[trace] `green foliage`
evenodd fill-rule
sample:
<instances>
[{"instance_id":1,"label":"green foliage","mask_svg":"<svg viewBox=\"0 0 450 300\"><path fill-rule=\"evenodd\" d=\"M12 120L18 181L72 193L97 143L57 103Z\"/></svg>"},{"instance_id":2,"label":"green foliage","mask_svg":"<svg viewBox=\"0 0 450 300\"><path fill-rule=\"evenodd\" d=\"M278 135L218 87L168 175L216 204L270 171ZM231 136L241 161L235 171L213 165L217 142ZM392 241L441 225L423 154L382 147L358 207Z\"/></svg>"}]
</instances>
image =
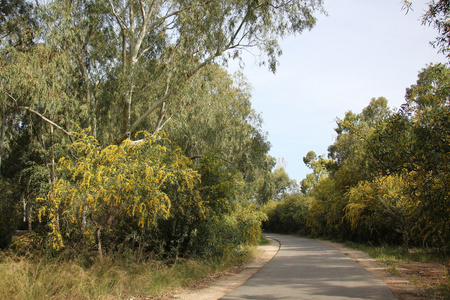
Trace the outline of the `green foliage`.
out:
<instances>
[{"instance_id":1,"label":"green foliage","mask_svg":"<svg viewBox=\"0 0 450 300\"><path fill-rule=\"evenodd\" d=\"M369 155L376 146L367 141L369 141L374 131L374 127L381 123L390 116L391 112L387 105L387 100L382 97L378 98L373 98L369 104L360 114L356 114L351 111L347 112L344 119L337 119L337 127L335 131L337 135L335 143L328 148L330 158L334 161L334 165L330 163L329 166L330 172L335 180L336 187L344 194L348 188L353 186L362 180L368 180L377 174L377 170L370 169L371 160Z\"/></svg>"},{"instance_id":2,"label":"green foliage","mask_svg":"<svg viewBox=\"0 0 450 300\"><path fill-rule=\"evenodd\" d=\"M45 27L43 35L46 42L71 53L78 68L79 92L86 97L90 120L92 127L98 120L100 139L110 143L115 140L121 142L137 129L150 126L159 131L165 104L178 100L178 94L200 70L214 62L226 62L231 59L240 59L243 50L251 45L260 52L261 64L267 64L270 70L275 71L278 57L281 53L278 40L289 34L296 34L313 27L316 20L313 14L321 9L322 0L310 0L290 2L276 0L259 2L237 1L147 1L48 1L43 5ZM157 108L161 110L158 116L153 115ZM148 120L147 116L153 116L153 121Z\"/></svg>"},{"instance_id":3,"label":"green foliage","mask_svg":"<svg viewBox=\"0 0 450 300\"><path fill-rule=\"evenodd\" d=\"M222 255L232 251L238 246L243 245L257 245L261 236L261 222L265 219L265 215L262 213L257 211L255 207L251 206L242 207L240 204L234 212L221 216L215 216L208 220L201 233L205 242L203 250L207 256L211 256Z\"/></svg>"},{"instance_id":4,"label":"green foliage","mask_svg":"<svg viewBox=\"0 0 450 300\"><path fill-rule=\"evenodd\" d=\"M197 169L201 175L200 194L208 207L210 213L221 215L233 211L234 199L237 194L238 186L244 182L242 182L238 172L230 172L225 163L217 153L212 152L207 154L200 159L200 165Z\"/></svg>"},{"instance_id":5,"label":"green foliage","mask_svg":"<svg viewBox=\"0 0 450 300\"><path fill-rule=\"evenodd\" d=\"M149 239L153 249L157 249L157 253L166 257L176 257L186 255L201 255L220 254L226 249L231 250L245 242L236 239L235 234L246 234L237 230L245 230L245 228L234 227L233 215L240 209L235 198L242 183L238 172L230 172L225 163L216 153L213 152L202 157L196 169L199 179L194 188L201 201L202 214L196 212L190 201L187 206L179 207L173 206L167 219L159 221L157 228L149 233ZM221 230L228 233L228 239L222 240ZM176 197L185 197L177 192Z\"/></svg>"},{"instance_id":6,"label":"green foliage","mask_svg":"<svg viewBox=\"0 0 450 300\"><path fill-rule=\"evenodd\" d=\"M66 136L60 134L64 129L48 119L58 116L59 123L64 126L68 124L67 119L75 113L71 97L64 88L71 82L70 75L71 68L66 54L40 44L28 46L27 51L16 48L8 48L5 60L0 69L0 106L1 124L0 147L0 171L3 177L14 187L13 192L5 190L5 195L9 193L9 200L14 202L13 206L17 211L11 214L16 216L20 214L25 218L24 222L17 220L11 223L22 229L31 229L32 221L30 216L35 198L43 195L48 191L49 185L55 180L55 162L58 158L60 146L67 142ZM66 102L70 104L63 107Z\"/></svg>"},{"instance_id":7,"label":"green foliage","mask_svg":"<svg viewBox=\"0 0 450 300\"><path fill-rule=\"evenodd\" d=\"M450 5L448 1L442 0L436 0L429 3L428 9L424 14L422 18L423 24L431 25L437 30L439 34L434 42L432 42L433 46L437 48L445 55L450 59L450 29L448 25L450 12Z\"/></svg>"},{"instance_id":8,"label":"green foliage","mask_svg":"<svg viewBox=\"0 0 450 300\"><path fill-rule=\"evenodd\" d=\"M199 191L205 202L206 212L207 217L204 223L196 224L198 227L197 237L193 242L197 244L195 250L199 253L210 255L219 255L231 251L238 246L247 244L256 245L261 235L261 223L265 216L257 211L256 206L240 203L238 198L240 187L244 183L238 171L230 172L222 158L213 152L201 158L198 170L201 175L201 183L199 187Z\"/></svg>"},{"instance_id":9,"label":"green foliage","mask_svg":"<svg viewBox=\"0 0 450 300\"><path fill-rule=\"evenodd\" d=\"M14 47L24 49L32 43L34 38L37 21L32 14L33 5L23 0L9 0L0 2L0 33L2 37L0 44L0 48Z\"/></svg>"},{"instance_id":10,"label":"green foliage","mask_svg":"<svg viewBox=\"0 0 450 300\"><path fill-rule=\"evenodd\" d=\"M342 239L346 236L349 236L349 225L344 216L345 207L347 203L347 199L340 194L337 188L336 181L332 178L326 178L320 182L316 188L311 193L312 200L311 208L307 216L307 224L311 227L312 235L316 237L325 236Z\"/></svg>"},{"instance_id":11,"label":"green foliage","mask_svg":"<svg viewBox=\"0 0 450 300\"><path fill-rule=\"evenodd\" d=\"M444 247L448 247L449 227L448 215L450 211L449 197L450 191L448 186L450 170L449 157L450 149L449 138L450 134L448 125L450 114L448 98L450 94L450 75L448 67L440 64L429 66L420 72L417 83L406 90L406 102L401 109L384 123L379 125L370 142L372 144L376 145L371 152L372 158L371 169L375 169L382 174L388 174L393 173L402 175L407 184L406 194L413 205L409 212L413 217L414 222L412 238L415 244L426 244Z\"/></svg>"},{"instance_id":12,"label":"green foliage","mask_svg":"<svg viewBox=\"0 0 450 300\"><path fill-rule=\"evenodd\" d=\"M206 67L193 76L191 83L180 91L178 101L168 102L164 114L168 117L163 119L164 129L173 142L180 146L183 150L185 155L192 158L196 158L214 151L227 163L228 168L238 170L242 175L243 179L247 185L248 194L246 198L251 198L260 175L270 168L267 158L267 153L271 146L266 139L266 135L261 128L262 120L251 107L250 96L250 88L248 83L239 72L233 78L222 68L216 65Z\"/></svg>"},{"instance_id":13,"label":"green foliage","mask_svg":"<svg viewBox=\"0 0 450 300\"><path fill-rule=\"evenodd\" d=\"M290 179L284 167L276 166L272 172L267 171L259 185L257 192L256 197L258 204L266 204L270 201L279 201L288 195L295 194L297 189L297 181Z\"/></svg>"},{"instance_id":14,"label":"green foliage","mask_svg":"<svg viewBox=\"0 0 450 300\"><path fill-rule=\"evenodd\" d=\"M95 249L99 254L132 251L143 253L152 252L162 258L174 258L190 255L220 255L231 252L241 245L256 244L261 236L261 225L264 215L257 212L255 207L236 203L236 196L242 183L239 171L231 172L222 159L215 153L200 158L199 166L195 170L191 160L182 155L180 149L173 145L162 135L153 136L146 133L140 133L141 139L135 142L126 142L101 149L96 139L88 135L87 130L80 133L74 133L75 141L67 147L66 153L58 163L58 180L45 198L38 198L39 219L46 228L38 242L50 247L49 252L57 253L66 248L89 252Z\"/></svg>"},{"instance_id":15,"label":"green foliage","mask_svg":"<svg viewBox=\"0 0 450 300\"><path fill-rule=\"evenodd\" d=\"M314 151L309 151L305 157L303 157L303 161L307 166L313 170L313 173L307 174L306 178L301 181L301 190L304 195L308 194L323 180L328 177L328 169L330 165L331 161L326 159L321 156L317 156Z\"/></svg>"},{"instance_id":16,"label":"green foliage","mask_svg":"<svg viewBox=\"0 0 450 300\"><path fill-rule=\"evenodd\" d=\"M127 235L127 232L116 232L123 220L132 221L129 226L138 232L140 238L148 230L154 230L157 226L158 221L167 219L173 211L181 215L188 213L202 218L204 214L203 204L195 187L199 179L198 173L188 167L189 161L182 156L179 149L172 149L165 139L144 134L143 139L137 144L125 143L119 146L110 146L104 149L100 149L96 140L85 133L78 133L73 144L69 146L67 155L60 160L58 169L61 177L45 199L40 199L39 217L47 219L50 230L51 245L57 250L64 247L65 241L73 243L83 240L88 248L96 244L101 253L102 240L115 239L122 243Z\"/></svg>"}]
</instances>

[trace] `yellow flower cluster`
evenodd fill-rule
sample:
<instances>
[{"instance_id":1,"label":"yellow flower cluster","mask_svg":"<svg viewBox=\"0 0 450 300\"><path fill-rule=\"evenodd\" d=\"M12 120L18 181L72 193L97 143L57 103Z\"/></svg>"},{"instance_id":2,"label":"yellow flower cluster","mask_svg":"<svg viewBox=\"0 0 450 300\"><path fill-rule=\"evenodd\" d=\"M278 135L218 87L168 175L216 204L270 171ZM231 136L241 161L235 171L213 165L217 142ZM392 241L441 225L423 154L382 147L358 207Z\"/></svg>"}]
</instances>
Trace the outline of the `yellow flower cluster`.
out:
<instances>
[{"instance_id":1,"label":"yellow flower cluster","mask_svg":"<svg viewBox=\"0 0 450 300\"><path fill-rule=\"evenodd\" d=\"M44 204L41 208L39 214L41 220L44 215L50 228L50 234L55 250L64 247L65 233L74 231L83 236L88 241L96 241L95 235L97 231L107 232L111 230L125 217L132 218L141 229L155 229L159 220L169 219L175 196L179 193L184 193L183 201L176 201L177 210L183 211L188 207L196 206L203 214L204 209L198 193L195 189L200 179L198 173L189 167L189 159L183 156L179 149L171 149L169 141L162 136L155 137L145 133L139 133L142 141L134 145L126 142L119 146L113 145L101 149L98 142L84 132L76 134L77 140L68 148L68 154L60 160L58 169L60 178L46 198L42 200Z\"/></svg>"}]
</instances>

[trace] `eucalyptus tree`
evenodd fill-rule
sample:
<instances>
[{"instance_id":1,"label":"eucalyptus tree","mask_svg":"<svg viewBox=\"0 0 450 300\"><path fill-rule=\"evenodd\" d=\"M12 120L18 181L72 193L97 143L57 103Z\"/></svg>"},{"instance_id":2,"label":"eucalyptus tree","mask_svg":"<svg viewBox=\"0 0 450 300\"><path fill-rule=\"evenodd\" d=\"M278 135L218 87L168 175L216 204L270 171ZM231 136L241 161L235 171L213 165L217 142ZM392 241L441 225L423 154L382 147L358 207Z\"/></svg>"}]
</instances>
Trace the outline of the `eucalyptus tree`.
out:
<instances>
[{"instance_id":1,"label":"eucalyptus tree","mask_svg":"<svg viewBox=\"0 0 450 300\"><path fill-rule=\"evenodd\" d=\"M124 115L127 127L126 132L120 137L119 142L131 132L156 108L166 102L171 95L175 93L181 84L206 65L220 57L226 61L230 56L239 57L240 50L247 47L258 47L267 57L267 62L271 70L276 70L276 57L281 53L277 41L281 37L311 28L315 22L312 12L321 6L320 1L183 1L148 1L130 2L124 5L110 1L112 11L119 25L122 41L123 68L129 77L129 85L124 94L125 106ZM140 57L148 51L154 48L154 44L145 41L150 35L154 41L157 36L164 36L167 44L158 57L161 65L165 70L162 74L164 83L161 90L157 92L153 102L143 114L135 121L131 123L132 94L134 90L134 83L133 76Z\"/></svg>"},{"instance_id":2,"label":"eucalyptus tree","mask_svg":"<svg viewBox=\"0 0 450 300\"><path fill-rule=\"evenodd\" d=\"M241 154L247 149L242 149L254 129L260 125L252 122L259 117L251 107L250 96L250 86L240 74L234 78L228 74L226 70L216 65L211 65L204 68L192 77L191 83L182 88L177 94L177 101L167 103L164 109L165 113L159 117L161 121L155 130L161 129L165 123L164 130L184 151L187 156L196 157L211 149L219 150L225 161L236 162Z\"/></svg>"},{"instance_id":3,"label":"eucalyptus tree","mask_svg":"<svg viewBox=\"0 0 450 300\"><path fill-rule=\"evenodd\" d=\"M33 16L32 11L33 6L25 1L21 0L13 0L11 1L2 1L0 4L0 34L1 38L0 43L0 52L3 58L2 67L6 65L11 56L10 52L19 50L26 51L33 43L34 34L37 26L37 22ZM6 128L11 129L11 124L13 118L11 112L11 108L7 105L3 99L7 100L7 96L1 90L0 101L0 168L1 170L2 160L5 156L5 152L8 146L7 143L7 137L12 132Z\"/></svg>"},{"instance_id":4,"label":"eucalyptus tree","mask_svg":"<svg viewBox=\"0 0 450 300\"><path fill-rule=\"evenodd\" d=\"M37 33L43 46L32 50L38 52L47 47L60 57L65 57L63 72L71 68L71 81L57 86L62 96L69 95L71 100L59 99L60 106L74 105L71 120L83 128L90 126L93 135L98 136L103 146L115 142L120 143L138 128L157 132L164 123L166 102L183 100L182 95L178 95L198 71L213 63L227 63L229 59L240 59L242 52L255 48L259 50L261 64L267 64L270 70L275 71L278 56L282 53L277 40L291 34L299 33L314 26L316 20L313 13L322 9L322 0L286 1L282 0L260 1L226 1L222 0L206 1L121 1L37 1L36 13L39 17L41 31ZM55 126L59 125L59 116L49 114L49 110L44 114L28 104L22 106L27 107L43 120ZM17 98L10 86L2 92L11 104ZM265 137L256 131L251 133L254 142L260 143ZM60 70L56 69L49 81L55 83ZM66 121L61 130L70 131ZM253 116L254 124L260 123L258 116ZM149 119L150 114L158 109L159 113Z\"/></svg>"},{"instance_id":5,"label":"eucalyptus tree","mask_svg":"<svg viewBox=\"0 0 450 300\"><path fill-rule=\"evenodd\" d=\"M211 65L202 69L192 78L191 83L179 91L177 95L177 101L169 102L164 107L165 115L160 116L162 121L157 127L156 131L165 124L164 129L173 142L179 145L187 156L196 159L208 152L213 151L220 155L230 168L238 170L242 175L245 182L250 183L255 181L263 170L270 170L266 155L270 147L266 139L266 135L261 128L261 117L251 108L250 95L250 86L241 73L237 73L233 78L225 70L217 65Z\"/></svg>"},{"instance_id":6,"label":"eucalyptus tree","mask_svg":"<svg viewBox=\"0 0 450 300\"><path fill-rule=\"evenodd\" d=\"M322 0L287 1L283 0L259 1L226 1L222 0L202 1L149 1L56 1L47 3L47 9L57 9L56 15L64 16L55 22L64 26L53 27L55 34L64 34L66 26L77 29L76 40L80 42L79 51L84 59L80 67L85 83L86 89L94 87L98 81L94 77L106 70L108 79L114 81L113 85L107 86L108 90L99 109L109 108L101 114L109 114L104 124L111 120L115 124L114 128L108 129L108 133L114 132L117 144L122 142L144 122L153 111L164 108L163 103L176 98L176 94L185 83L196 73L205 66L215 61L227 62L229 59L241 57L242 52L254 47L260 51L262 64L267 64L272 71L276 70L277 57L282 53L278 43L280 38L312 28L316 20L312 13L322 9ZM96 54L106 50L105 43L115 48L107 51L107 61L98 60ZM88 67L101 64L109 64L112 68L86 72ZM153 130L160 122L157 115L153 121ZM80 20L72 21L70 15L83 16ZM86 20L87 26L82 26Z\"/></svg>"}]
</instances>

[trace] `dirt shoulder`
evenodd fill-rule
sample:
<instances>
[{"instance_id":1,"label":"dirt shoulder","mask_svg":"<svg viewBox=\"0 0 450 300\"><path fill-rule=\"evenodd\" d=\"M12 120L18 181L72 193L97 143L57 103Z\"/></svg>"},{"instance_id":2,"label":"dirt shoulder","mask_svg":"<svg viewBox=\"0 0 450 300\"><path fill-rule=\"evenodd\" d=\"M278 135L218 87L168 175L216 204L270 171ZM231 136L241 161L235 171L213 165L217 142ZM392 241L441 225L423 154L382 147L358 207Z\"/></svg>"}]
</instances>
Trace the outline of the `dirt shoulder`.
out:
<instances>
[{"instance_id":1,"label":"dirt shoulder","mask_svg":"<svg viewBox=\"0 0 450 300\"><path fill-rule=\"evenodd\" d=\"M442 299L437 296L430 295L425 288L444 282L446 274L444 265L436 263L400 263L396 264L396 271L400 276L393 275L389 270L388 266L370 257L367 253L347 247L341 244L328 241L320 241L333 247L357 262L370 272L384 281L394 293L399 300L419 300Z\"/></svg>"},{"instance_id":2,"label":"dirt shoulder","mask_svg":"<svg viewBox=\"0 0 450 300\"><path fill-rule=\"evenodd\" d=\"M328 241L320 241L331 246L360 264L362 266L370 272L384 281L396 296L399 300L418 300L441 299L427 293L425 288L433 285L441 281L445 280L445 269L441 264L425 263L404 263L396 265L396 269L400 276L393 275L389 270L388 266L370 257L367 253L347 247L341 244ZM162 299L205 300L218 299L240 286L272 259L278 252L280 246L277 240L270 240L270 244L258 247L261 251L260 255L250 262L242 266L230 269L228 272L217 274L207 278L195 286L193 286L186 290L178 291L172 295L163 297Z\"/></svg>"}]
</instances>

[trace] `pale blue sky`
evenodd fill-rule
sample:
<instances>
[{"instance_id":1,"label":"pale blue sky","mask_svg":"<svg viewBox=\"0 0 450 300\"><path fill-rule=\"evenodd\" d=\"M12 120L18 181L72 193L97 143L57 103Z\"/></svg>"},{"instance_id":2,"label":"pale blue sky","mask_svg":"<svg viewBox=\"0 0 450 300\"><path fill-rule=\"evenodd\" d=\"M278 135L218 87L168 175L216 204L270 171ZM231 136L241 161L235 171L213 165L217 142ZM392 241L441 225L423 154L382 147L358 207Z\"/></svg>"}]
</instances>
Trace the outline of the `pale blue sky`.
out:
<instances>
[{"instance_id":1,"label":"pale blue sky","mask_svg":"<svg viewBox=\"0 0 450 300\"><path fill-rule=\"evenodd\" d=\"M324 6L329 16L320 15L316 26L310 31L298 36L288 38L282 42L283 54L280 58L276 74L272 74L264 67L257 67L251 55L245 58L246 67L242 70L253 86L252 99L253 108L264 118L264 128L268 133L268 138L272 145L270 154L276 158L284 158L287 164L286 170L291 178L300 182L310 170L303 164L302 158L308 151L312 150L319 154L327 154L327 147L333 143L336 136L334 130L336 117L342 118L347 110L359 113L370 102L371 98L383 96L387 98L391 108L400 106L404 101L405 89L416 82L418 72L432 62L447 62L444 56L431 47L429 43L438 33L432 28L421 25L420 17L425 11L427 0L413 0L413 10L407 14L402 8L401 0L325 0ZM230 72L236 66L230 66Z\"/></svg>"}]
</instances>

